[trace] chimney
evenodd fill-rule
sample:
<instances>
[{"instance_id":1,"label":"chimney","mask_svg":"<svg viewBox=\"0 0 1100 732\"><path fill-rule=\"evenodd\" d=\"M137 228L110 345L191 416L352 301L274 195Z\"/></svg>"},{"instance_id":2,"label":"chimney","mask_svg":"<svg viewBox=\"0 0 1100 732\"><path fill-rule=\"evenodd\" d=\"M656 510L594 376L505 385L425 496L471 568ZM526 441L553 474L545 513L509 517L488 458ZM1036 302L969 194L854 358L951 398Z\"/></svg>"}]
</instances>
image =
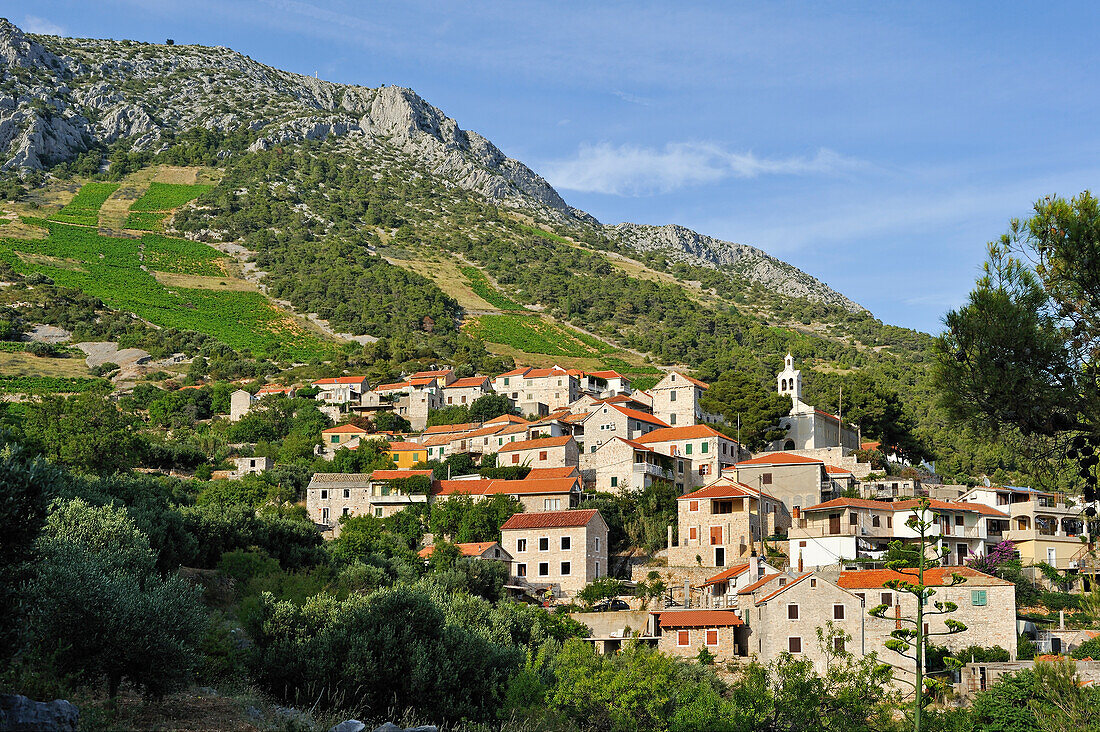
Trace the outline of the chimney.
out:
<instances>
[{"instance_id":1,"label":"chimney","mask_svg":"<svg viewBox=\"0 0 1100 732\"><path fill-rule=\"evenodd\" d=\"M748 558L748 571L750 582L755 582L759 577L759 560L757 556L753 555Z\"/></svg>"},{"instance_id":2,"label":"chimney","mask_svg":"<svg viewBox=\"0 0 1100 732\"><path fill-rule=\"evenodd\" d=\"M667 548L670 549L673 545L673 527L671 524L667 526Z\"/></svg>"},{"instance_id":3,"label":"chimney","mask_svg":"<svg viewBox=\"0 0 1100 732\"><path fill-rule=\"evenodd\" d=\"M803 557L801 553L799 553L798 562L798 571L800 574L803 573Z\"/></svg>"},{"instance_id":4,"label":"chimney","mask_svg":"<svg viewBox=\"0 0 1100 732\"><path fill-rule=\"evenodd\" d=\"M684 584L684 609L688 609L690 606L691 593L690 582L688 579L685 579Z\"/></svg>"}]
</instances>

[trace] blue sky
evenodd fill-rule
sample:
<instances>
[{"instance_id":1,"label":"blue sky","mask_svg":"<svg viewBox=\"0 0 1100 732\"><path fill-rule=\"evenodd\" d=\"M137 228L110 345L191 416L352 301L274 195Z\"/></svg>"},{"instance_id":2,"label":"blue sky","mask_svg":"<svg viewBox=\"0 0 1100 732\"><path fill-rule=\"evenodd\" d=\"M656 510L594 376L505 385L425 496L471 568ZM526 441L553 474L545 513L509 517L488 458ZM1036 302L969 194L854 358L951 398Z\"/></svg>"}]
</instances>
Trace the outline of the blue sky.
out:
<instances>
[{"instance_id":1,"label":"blue sky","mask_svg":"<svg viewBox=\"0 0 1100 732\"><path fill-rule=\"evenodd\" d=\"M478 131L549 179L569 202L607 222L676 223L728 240L756 245L804 269L866 306L885 321L938 333L945 310L963 303L984 259L985 245L1042 195L1069 195L1093 187L1099 173L1098 6L1084 3L719 3L571 2L387 3L256 0L17 2L0 11L26 30L84 36L229 46L267 64L344 83L409 86L468 129Z\"/></svg>"}]
</instances>

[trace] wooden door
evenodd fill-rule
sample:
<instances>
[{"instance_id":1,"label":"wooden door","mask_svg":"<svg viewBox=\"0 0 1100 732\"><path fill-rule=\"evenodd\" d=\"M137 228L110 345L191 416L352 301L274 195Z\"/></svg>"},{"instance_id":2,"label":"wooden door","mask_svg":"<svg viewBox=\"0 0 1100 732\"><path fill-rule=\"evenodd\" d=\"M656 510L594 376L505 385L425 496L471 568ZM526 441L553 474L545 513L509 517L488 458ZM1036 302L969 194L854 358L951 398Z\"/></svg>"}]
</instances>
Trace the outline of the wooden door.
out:
<instances>
[{"instance_id":1,"label":"wooden door","mask_svg":"<svg viewBox=\"0 0 1100 732\"><path fill-rule=\"evenodd\" d=\"M830 534L840 534L841 516L838 512L837 514L830 514L829 519L829 528Z\"/></svg>"}]
</instances>

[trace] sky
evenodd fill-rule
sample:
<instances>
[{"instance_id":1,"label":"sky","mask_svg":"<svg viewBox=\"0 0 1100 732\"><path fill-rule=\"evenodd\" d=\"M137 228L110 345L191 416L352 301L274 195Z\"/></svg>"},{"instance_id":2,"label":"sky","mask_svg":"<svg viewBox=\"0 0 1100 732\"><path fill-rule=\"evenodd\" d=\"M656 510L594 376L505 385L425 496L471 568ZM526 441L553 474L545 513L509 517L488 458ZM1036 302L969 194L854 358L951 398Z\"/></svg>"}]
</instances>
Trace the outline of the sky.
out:
<instances>
[{"instance_id":1,"label":"sky","mask_svg":"<svg viewBox=\"0 0 1100 732\"><path fill-rule=\"evenodd\" d=\"M14 1L0 11L26 31L76 36L228 46L266 64L343 83L408 86L467 129L477 131L548 179L569 203L608 223L679 224L722 239L757 246L803 269L863 305L885 321L938 334L945 311L964 303L984 260L987 245L1045 195L1071 196L1093 187L1100 174L1099 4L1091 3L1028 4L1015 2L915 3L468 2L464 3L273 0Z\"/></svg>"}]
</instances>

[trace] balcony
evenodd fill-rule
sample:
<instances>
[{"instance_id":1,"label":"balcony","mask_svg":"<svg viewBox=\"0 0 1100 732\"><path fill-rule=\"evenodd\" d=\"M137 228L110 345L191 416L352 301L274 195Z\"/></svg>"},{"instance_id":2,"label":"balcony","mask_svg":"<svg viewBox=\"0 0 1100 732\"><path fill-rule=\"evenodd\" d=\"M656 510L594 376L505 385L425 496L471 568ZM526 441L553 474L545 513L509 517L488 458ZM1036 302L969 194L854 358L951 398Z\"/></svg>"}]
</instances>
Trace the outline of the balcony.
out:
<instances>
[{"instance_id":1,"label":"balcony","mask_svg":"<svg viewBox=\"0 0 1100 732\"><path fill-rule=\"evenodd\" d=\"M812 524L805 527L792 527L789 531L790 538L811 537L847 536L852 537L867 537L890 538L894 536L894 529L883 526L874 527L843 524L838 527L825 524Z\"/></svg>"},{"instance_id":2,"label":"balcony","mask_svg":"<svg viewBox=\"0 0 1100 732\"><path fill-rule=\"evenodd\" d=\"M636 474L645 474L650 475L667 480L674 480L674 475L672 471L659 466L647 463L633 463L633 472Z\"/></svg>"},{"instance_id":3,"label":"balcony","mask_svg":"<svg viewBox=\"0 0 1100 732\"><path fill-rule=\"evenodd\" d=\"M1006 539L1014 541L1029 541L1034 540L1068 542L1080 544L1081 540L1079 536L1075 534L1071 534L1061 531L1057 531L1050 533L1032 528L1027 529L1011 529L1006 531L1004 535Z\"/></svg>"},{"instance_id":4,"label":"balcony","mask_svg":"<svg viewBox=\"0 0 1100 732\"><path fill-rule=\"evenodd\" d=\"M1055 517L1079 517L1082 511L1082 507L1075 504L1056 503L1045 499L1026 501L997 506L997 510L1006 511L1012 518L1021 517L1033 518L1037 515L1043 515Z\"/></svg>"}]
</instances>

